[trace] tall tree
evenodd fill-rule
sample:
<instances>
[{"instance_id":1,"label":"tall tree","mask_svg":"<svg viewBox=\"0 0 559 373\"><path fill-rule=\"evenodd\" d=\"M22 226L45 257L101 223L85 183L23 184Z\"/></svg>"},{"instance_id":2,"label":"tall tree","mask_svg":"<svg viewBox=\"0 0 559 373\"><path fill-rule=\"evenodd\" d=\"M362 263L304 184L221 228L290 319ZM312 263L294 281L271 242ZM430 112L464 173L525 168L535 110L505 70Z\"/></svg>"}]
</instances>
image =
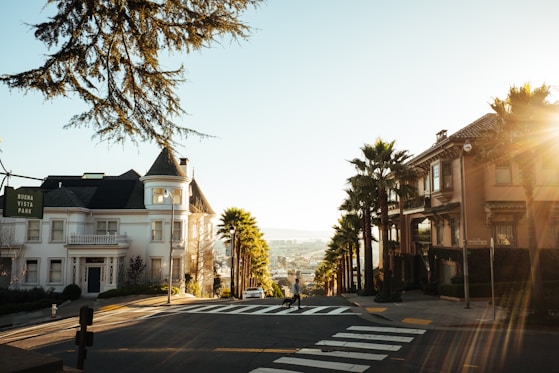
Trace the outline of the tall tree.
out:
<instances>
[{"instance_id":1,"label":"tall tree","mask_svg":"<svg viewBox=\"0 0 559 373\"><path fill-rule=\"evenodd\" d=\"M407 150L399 151L395 149L395 141L390 142L386 142L381 139L377 139L373 145L364 145L361 149L363 153L364 159L359 165L365 173L373 182L378 192L378 204L380 212L380 225L382 240L382 258L383 278L382 295L377 297L377 301L392 301L391 282L389 242L389 219L388 215L389 205L389 192L398 188L398 180L397 175L404 174L407 167L404 163L411 157ZM399 293L395 296L399 298Z\"/></svg>"},{"instance_id":2,"label":"tall tree","mask_svg":"<svg viewBox=\"0 0 559 373\"><path fill-rule=\"evenodd\" d=\"M168 70L160 65L160 53L190 52L210 45L227 37L237 40L247 38L251 28L240 21L240 15L251 6L255 7L263 0L115 0L111 1L95 0L46 0L46 6L56 5L58 12L46 22L31 26L37 39L45 44L48 49L60 48L47 56L44 64L37 68L16 74L0 76L0 80L10 87L25 91L36 90L42 93L46 99L76 95L89 106L88 110L72 118L65 128L71 127L92 126L100 139L122 144L126 139L155 141L162 147L172 148L176 144L175 135L185 137L191 134L206 136L202 133L177 125L174 119L184 113L175 89L183 81L184 66Z\"/></svg>"},{"instance_id":3,"label":"tall tree","mask_svg":"<svg viewBox=\"0 0 559 373\"><path fill-rule=\"evenodd\" d=\"M348 179L351 188L348 194L347 207L351 207L350 204L359 211L362 219L362 225L364 252L364 287L362 293L364 295L371 295L375 294L373 272L374 274L373 263L372 243L375 239L372 234L372 211L377 210L378 192L377 187L373 179L368 176L366 172L366 164L360 159L356 158L351 161L358 174Z\"/></svg>"},{"instance_id":4,"label":"tall tree","mask_svg":"<svg viewBox=\"0 0 559 373\"><path fill-rule=\"evenodd\" d=\"M346 189L347 197L339 208L341 210L346 212L345 218L353 228L355 232L356 241L355 244L356 260L357 282L357 290L359 293L362 289L361 262L359 238L360 234L363 230L363 219L361 209L361 205L356 193L351 189Z\"/></svg>"},{"instance_id":5,"label":"tall tree","mask_svg":"<svg viewBox=\"0 0 559 373\"><path fill-rule=\"evenodd\" d=\"M526 200L526 215L528 239L528 249L530 259L534 306L534 313L540 317L547 312L544 299L540 260L540 251L537 239L534 210L535 165L550 146L557 144L557 124L558 104L549 102L550 89L545 84L540 87L534 89L527 83L520 87L511 87L505 99L495 98L491 105L498 118L496 126L488 130L477 143L476 159L484 161L497 161L506 157L513 160L520 170L521 181Z\"/></svg>"},{"instance_id":6,"label":"tall tree","mask_svg":"<svg viewBox=\"0 0 559 373\"><path fill-rule=\"evenodd\" d=\"M271 294L271 278L268 267L269 261L269 250L267 245L263 240L263 235L257 225L256 220L249 212L239 208L229 208L222 213L218 227L217 234L228 240L231 245L231 239L234 239L232 252L234 259L231 264L233 269L234 292L231 296L242 297L242 292L249 284L262 285L266 292ZM234 226L234 233L232 237L230 230Z\"/></svg>"}]
</instances>

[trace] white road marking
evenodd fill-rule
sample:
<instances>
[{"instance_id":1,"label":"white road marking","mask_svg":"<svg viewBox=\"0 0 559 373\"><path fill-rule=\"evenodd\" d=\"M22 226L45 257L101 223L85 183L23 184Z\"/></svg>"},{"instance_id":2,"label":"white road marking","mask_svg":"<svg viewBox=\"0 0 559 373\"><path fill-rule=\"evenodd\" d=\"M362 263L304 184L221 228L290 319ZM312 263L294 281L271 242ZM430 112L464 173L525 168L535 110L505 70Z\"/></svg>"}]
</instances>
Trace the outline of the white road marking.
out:
<instances>
[{"instance_id":1,"label":"white road marking","mask_svg":"<svg viewBox=\"0 0 559 373\"><path fill-rule=\"evenodd\" d=\"M327 361L314 360L297 358L289 357L283 357L273 361L276 363L281 363L285 364L296 365L334 370L349 372L364 372L371 366L365 365L342 363Z\"/></svg>"},{"instance_id":2,"label":"white road marking","mask_svg":"<svg viewBox=\"0 0 559 373\"><path fill-rule=\"evenodd\" d=\"M323 340L316 343L316 345L328 346L339 347L355 348L362 349L379 350L388 351L399 351L402 346L394 345L381 344L358 342L337 341L331 340Z\"/></svg>"},{"instance_id":3,"label":"white road marking","mask_svg":"<svg viewBox=\"0 0 559 373\"><path fill-rule=\"evenodd\" d=\"M334 351L325 351L318 349L304 348L297 351L297 354L304 354L322 356L345 358L380 361L386 358L389 355L383 354L377 354L357 352L343 351L336 350Z\"/></svg>"},{"instance_id":4,"label":"white road marking","mask_svg":"<svg viewBox=\"0 0 559 373\"><path fill-rule=\"evenodd\" d=\"M332 337L339 338L350 338L354 339L373 340L390 342L407 343L411 342L415 338L411 337L400 336L388 335L368 334L352 333L337 333Z\"/></svg>"},{"instance_id":5,"label":"white road marking","mask_svg":"<svg viewBox=\"0 0 559 373\"><path fill-rule=\"evenodd\" d=\"M346 329L349 330L357 331L378 332L394 333L411 334L423 335L426 331L425 329L414 329L406 328L384 327L359 326L352 326Z\"/></svg>"}]
</instances>

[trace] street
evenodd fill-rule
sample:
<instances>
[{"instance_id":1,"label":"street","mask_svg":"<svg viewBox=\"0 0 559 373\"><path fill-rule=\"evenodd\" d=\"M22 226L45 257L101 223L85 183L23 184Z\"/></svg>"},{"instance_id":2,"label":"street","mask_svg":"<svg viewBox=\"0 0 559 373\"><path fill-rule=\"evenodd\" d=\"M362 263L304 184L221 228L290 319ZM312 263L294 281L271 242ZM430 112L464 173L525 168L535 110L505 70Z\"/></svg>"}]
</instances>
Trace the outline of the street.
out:
<instances>
[{"instance_id":1,"label":"street","mask_svg":"<svg viewBox=\"0 0 559 373\"><path fill-rule=\"evenodd\" d=\"M554 353L557 334L553 332L466 329L430 330L417 325L387 322L363 313L363 309L352 305L342 297L310 297L303 300L302 309L281 307L279 299L274 299L193 303L188 305L118 308L95 313L93 324L87 329L94 332L94 345L88 348L84 367L86 372L237 372L241 373L346 371L351 372L506 372L559 371ZM77 351L74 338L78 323L77 317L38 325L0 331L0 341L63 359L66 366L76 367Z\"/></svg>"}]
</instances>

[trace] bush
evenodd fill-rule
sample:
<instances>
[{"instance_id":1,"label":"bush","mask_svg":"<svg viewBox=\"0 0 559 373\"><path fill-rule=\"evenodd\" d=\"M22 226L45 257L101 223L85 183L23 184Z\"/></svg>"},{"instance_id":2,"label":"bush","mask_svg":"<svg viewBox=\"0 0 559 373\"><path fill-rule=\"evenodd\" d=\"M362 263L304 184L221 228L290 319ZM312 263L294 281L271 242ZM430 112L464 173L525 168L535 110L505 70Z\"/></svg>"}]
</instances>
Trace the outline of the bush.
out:
<instances>
[{"instance_id":1,"label":"bush","mask_svg":"<svg viewBox=\"0 0 559 373\"><path fill-rule=\"evenodd\" d=\"M55 293L53 289L46 291L42 288L37 287L29 290L18 290L0 289L0 315L8 314L18 312L27 311L27 312L39 309L50 307L52 303L59 304L64 300L61 293Z\"/></svg>"},{"instance_id":2,"label":"bush","mask_svg":"<svg viewBox=\"0 0 559 373\"><path fill-rule=\"evenodd\" d=\"M168 293L168 286L161 286L151 285L140 285L132 287L128 287L116 289L112 289L99 294L97 297L103 299L115 297L133 295L159 295ZM172 294L177 294L181 291L176 287L172 287Z\"/></svg>"},{"instance_id":3,"label":"bush","mask_svg":"<svg viewBox=\"0 0 559 373\"><path fill-rule=\"evenodd\" d=\"M68 284L63 290L63 295L65 299L74 300L78 300L81 296L81 288L76 284Z\"/></svg>"}]
</instances>

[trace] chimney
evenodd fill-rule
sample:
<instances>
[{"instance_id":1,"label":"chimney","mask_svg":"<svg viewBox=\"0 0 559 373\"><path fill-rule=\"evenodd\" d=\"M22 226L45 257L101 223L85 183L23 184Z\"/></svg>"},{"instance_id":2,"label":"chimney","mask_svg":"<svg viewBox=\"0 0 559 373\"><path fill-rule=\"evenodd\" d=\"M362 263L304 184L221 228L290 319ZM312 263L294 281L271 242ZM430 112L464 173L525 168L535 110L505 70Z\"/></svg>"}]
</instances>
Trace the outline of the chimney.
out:
<instances>
[{"instance_id":1,"label":"chimney","mask_svg":"<svg viewBox=\"0 0 559 373\"><path fill-rule=\"evenodd\" d=\"M438 143L443 140L447 138L447 130L440 130L436 135L436 142Z\"/></svg>"},{"instance_id":2,"label":"chimney","mask_svg":"<svg viewBox=\"0 0 559 373\"><path fill-rule=\"evenodd\" d=\"M188 158L180 158L180 165L182 170L188 178L189 171L188 168Z\"/></svg>"}]
</instances>

